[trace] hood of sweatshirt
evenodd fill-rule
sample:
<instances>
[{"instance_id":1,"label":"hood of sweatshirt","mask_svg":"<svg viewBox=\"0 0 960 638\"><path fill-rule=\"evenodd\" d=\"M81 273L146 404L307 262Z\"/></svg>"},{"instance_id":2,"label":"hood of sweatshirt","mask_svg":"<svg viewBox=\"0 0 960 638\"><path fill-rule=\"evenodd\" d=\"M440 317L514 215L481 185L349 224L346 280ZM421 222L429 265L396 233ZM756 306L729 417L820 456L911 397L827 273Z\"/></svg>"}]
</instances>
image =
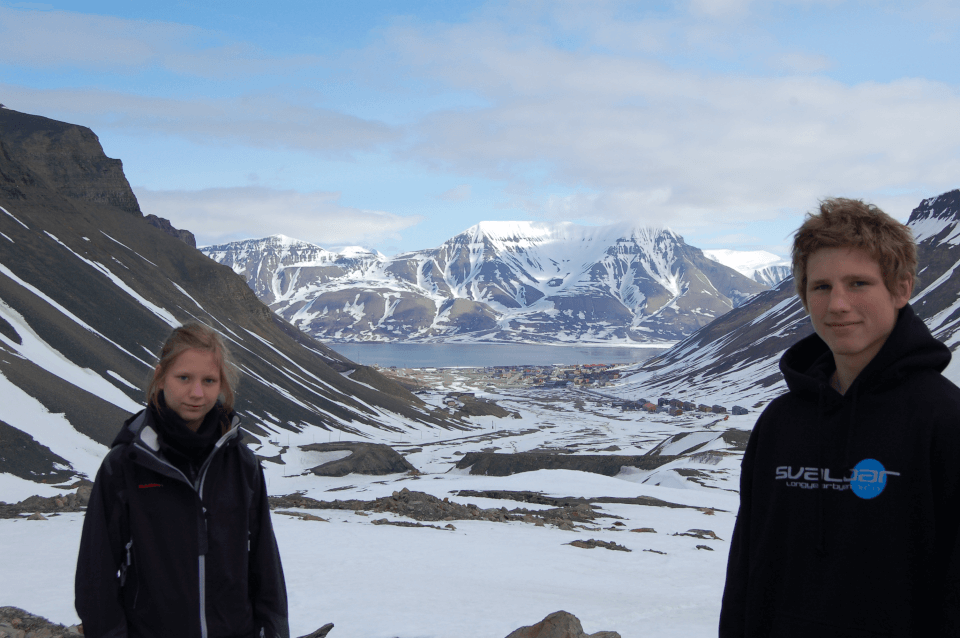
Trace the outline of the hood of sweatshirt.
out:
<instances>
[{"instance_id":1,"label":"hood of sweatshirt","mask_svg":"<svg viewBox=\"0 0 960 638\"><path fill-rule=\"evenodd\" d=\"M844 396L853 396L879 391L918 370L927 369L943 372L951 360L950 350L933 336L922 320L916 314L908 303L900 312L893 330L879 352L861 372ZM789 390L801 396L819 395L823 385L829 386L829 380L835 369L833 356L825 342L814 333L790 347L781 358L780 367Z\"/></svg>"}]
</instances>

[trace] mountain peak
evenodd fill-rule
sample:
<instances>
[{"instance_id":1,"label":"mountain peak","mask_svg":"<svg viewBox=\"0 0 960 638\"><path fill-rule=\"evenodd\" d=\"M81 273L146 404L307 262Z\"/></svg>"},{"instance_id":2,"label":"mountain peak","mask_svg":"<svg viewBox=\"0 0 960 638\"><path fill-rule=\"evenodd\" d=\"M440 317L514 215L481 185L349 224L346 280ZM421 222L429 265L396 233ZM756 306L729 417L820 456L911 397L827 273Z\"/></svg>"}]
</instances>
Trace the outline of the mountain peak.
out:
<instances>
[{"instance_id":1,"label":"mountain peak","mask_svg":"<svg viewBox=\"0 0 960 638\"><path fill-rule=\"evenodd\" d=\"M955 189L934 197L922 200L919 206L912 211L908 223L932 217L943 219L948 216L956 220L957 214L960 210L960 189Z\"/></svg>"},{"instance_id":2,"label":"mountain peak","mask_svg":"<svg viewBox=\"0 0 960 638\"><path fill-rule=\"evenodd\" d=\"M3 138L4 150L2 162L8 182L7 192L19 200L31 198L20 186L28 189L32 186L46 187L59 195L86 202L109 205L138 216L142 215L137 199L123 172L121 160L106 157L97 135L89 128L7 109L0 109L0 132Z\"/></svg>"},{"instance_id":3,"label":"mountain peak","mask_svg":"<svg viewBox=\"0 0 960 638\"><path fill-rule=\"evenodd\" d=\"M931 198L924 199L912 212L906 224L912 228L915 238L918 243L928 238L935 237L943 232L945 228L955 226L960 220L960 189L956 189Z\"/></svg>"},{"instance_id":4,"label":"mountain peak","mask_svg":"<svg viewBox=\"0 0 960 638\"><path fill-rule=\"evenodd\" d=\"M683 241L682 237L668 227L652 226L638 226L628 223L622 223L592 226L563 221L559 222L517 220L513 221L482 221L465 230L462 234L475 238L484 237L491 240L511 243L526 240L533 240L539 243L554 242L584 241L610 243L619 239L626 240L637 239L648 240L667 235L678 241Z\"/></svg>"}]
</instances>

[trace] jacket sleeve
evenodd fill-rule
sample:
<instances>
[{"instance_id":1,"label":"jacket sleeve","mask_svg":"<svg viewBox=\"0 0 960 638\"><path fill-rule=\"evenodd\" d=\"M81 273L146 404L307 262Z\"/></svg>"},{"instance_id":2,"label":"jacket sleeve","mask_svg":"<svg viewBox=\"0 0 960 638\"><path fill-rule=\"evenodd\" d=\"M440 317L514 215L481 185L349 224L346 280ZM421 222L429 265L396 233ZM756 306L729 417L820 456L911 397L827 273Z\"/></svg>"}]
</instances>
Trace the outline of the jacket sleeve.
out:
<instances>
[{"instance_id":1,"label":"jacket sleeve","mask_svg":"<svg viewBox=\"0 0 960 638\"><path fill-rule=\"evenodd\" d=\"M747 591L749 564L749 536L751 509L753 463L762 416L753 429L741 464L740 487L740 505L730 546L719 624L719 638L743 637L746 633Z\"/></svg>"},{"instance_id":2,"label":"jacket sleeve","mask_svg":"<svg viewBox=\"0 0 960 638\"><path fill-rule=\"evenodd\" d=\"M257 465L258 486L254 501L254 523L251 528L250 584L254 618L257 627L262 629L264 638L289 638L288 611L285 583L280 556L272 525L266 487L262 469Z\"/></svg>"},{"instance_id":3,"label":"jacket sleeve","mask_svg":"<svg viewBox=\"0 0 960 638\"><path fill-rule=\"evenodd\" d=\"M85 636L93 638L127 638L127 624L122 604L120 579L118 575L125 552L121 530L124 513L123 498L123 481L119 478L115 454L108 454L97 474L85 515L75 577L75 608L82 622Z\"/></svg>"}]
</instances>

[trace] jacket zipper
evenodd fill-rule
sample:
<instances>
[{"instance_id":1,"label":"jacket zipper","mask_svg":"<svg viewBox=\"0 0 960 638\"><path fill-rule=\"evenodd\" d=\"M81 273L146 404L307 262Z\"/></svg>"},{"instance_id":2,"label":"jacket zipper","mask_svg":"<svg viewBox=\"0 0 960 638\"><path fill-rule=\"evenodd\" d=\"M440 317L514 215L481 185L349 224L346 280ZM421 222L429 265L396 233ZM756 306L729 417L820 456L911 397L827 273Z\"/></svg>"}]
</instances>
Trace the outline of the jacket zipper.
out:
<instances>
[{"instance_id":1,"label":"jacket zipper","mask_svg":"<svg viewBox=\"0 0 960 638\"><path fill-rule=\"evenodd\" d=\"M156 455L154 451L141 445L138 439L133 445L139 448L166 467L177 472L196 492L200 501L203 529L203 542L198 556L199 572L199 598L201 638L208 638L208 632L206 612L205 569L205 560L208 532L205 506L203 504L203 489L205 478L213 457L226 441L233 436L236 429L236 425L219 439L199 471L196 483L191 483L185 474L166 460ZM136 436L139 440L139 431Z\"/></svg>"}]
</instances>

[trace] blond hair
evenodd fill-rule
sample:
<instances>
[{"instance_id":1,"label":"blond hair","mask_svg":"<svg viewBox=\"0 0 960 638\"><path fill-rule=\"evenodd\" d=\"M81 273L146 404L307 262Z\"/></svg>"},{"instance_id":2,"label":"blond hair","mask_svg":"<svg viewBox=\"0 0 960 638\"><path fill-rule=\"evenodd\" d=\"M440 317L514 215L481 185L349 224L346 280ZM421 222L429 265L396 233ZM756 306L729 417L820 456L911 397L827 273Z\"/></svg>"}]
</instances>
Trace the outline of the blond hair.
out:
<instances>
[{"instance_id":1,"label":"blond hair","mask_svg":"<svg viewBox=\"0 0 960 638\"><path fill-rule=\"evenodd\" d=\"M190 322L174 330L164 344L159 355L159 361L146 389L146 398L148 403L159 408L157 397L160 390L159 385L179 355L188 350L193 349L213 353L219 369L221 385L219 398L227 412L232 411L234 404L234 390L239 378L239 373L225 344L218 333L208 326L198 322Z\"/></svg>"},{"instance_id":2,"label":"blond hair","mask_svg":"<svg viewBox=\"0 0 960 638\"><path fill-rule=\"evenodd\" d=\"M826 248L855 248L863 250L878 262L885 285L891 294L896 294L897 284L904 280L915 280L917 268L917 255L916 244L910 229L875 206L856 199L831 198L820 201L819 213L808 213L803 224L795 233L792 254L792 263L796 290L806 308L807 264L810 256L818 250Z\"/></svg>"}]
</instances>

